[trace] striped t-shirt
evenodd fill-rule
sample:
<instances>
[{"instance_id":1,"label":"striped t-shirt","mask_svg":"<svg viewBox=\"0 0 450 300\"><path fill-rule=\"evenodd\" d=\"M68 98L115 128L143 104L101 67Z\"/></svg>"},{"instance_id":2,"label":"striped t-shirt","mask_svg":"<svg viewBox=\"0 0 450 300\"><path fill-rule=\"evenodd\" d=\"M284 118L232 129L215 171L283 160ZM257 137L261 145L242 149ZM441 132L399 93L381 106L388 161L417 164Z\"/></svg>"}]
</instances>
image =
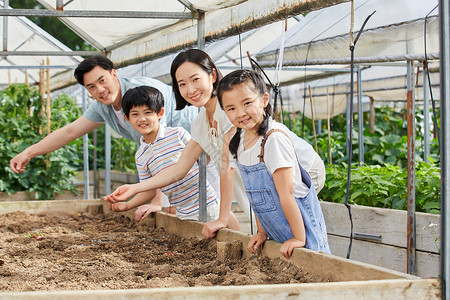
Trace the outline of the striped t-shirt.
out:
<instances>
[{"instance_id":1,"label":"striped t-shirt","mask_svg":"<svg viewBox=\"0 0 450 300\"><path fill-rule=\"evenodd\" d=\"M142 136L140 146L136 153L135 158L140 181L145 180L177 163L183 150L191 138L189 133L181 127L177 127L173 128L160 125L156 139L153 144L146 144ZM170 204L176 208L178 215L187 216L198 212L199 206L199 168L196 162L184 178L169 185L160 190L168 197ZM207 196L207 206L218 202L218 197L214 189L208 182L206 182Z\"/></svg>"}]
</instances>

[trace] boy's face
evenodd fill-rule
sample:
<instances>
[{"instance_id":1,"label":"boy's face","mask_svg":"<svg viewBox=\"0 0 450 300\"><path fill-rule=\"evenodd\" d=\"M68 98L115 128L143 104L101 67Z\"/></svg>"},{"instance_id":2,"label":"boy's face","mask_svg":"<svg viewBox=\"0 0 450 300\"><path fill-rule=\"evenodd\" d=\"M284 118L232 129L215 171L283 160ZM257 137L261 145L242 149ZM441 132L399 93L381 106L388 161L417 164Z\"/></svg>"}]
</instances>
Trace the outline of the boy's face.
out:
<instances>
[{"instance_id":1,"label":"boy's face","mask_svg":"<svg viewBox=\"0 0 450 300\"><path fill-rule=\"evenodd\" d=\"M106 70L99 66L96 66L90 71L86 73L83 77L85 86L89 92L96 100L105 105L117 104L118 96L122 94L120 94L120 84L117 77L116 70Z\"/></svg>"},{"instance_id":2,"label":"boy's face","mask_svg":"<svg viewBox=\"0 0 450 300\"><path fill-rule=\"evenodd\" d=\"M157 113L151 110L146 106L136 106L131 109L128 118L124 115L125 119L130 123L135 130L142 134L146 143L153 143L156 138L158 132L159 126L159 119L163 116L164 112L164 108L161 108L161 112Z\"/></svg>"}]
</instances>

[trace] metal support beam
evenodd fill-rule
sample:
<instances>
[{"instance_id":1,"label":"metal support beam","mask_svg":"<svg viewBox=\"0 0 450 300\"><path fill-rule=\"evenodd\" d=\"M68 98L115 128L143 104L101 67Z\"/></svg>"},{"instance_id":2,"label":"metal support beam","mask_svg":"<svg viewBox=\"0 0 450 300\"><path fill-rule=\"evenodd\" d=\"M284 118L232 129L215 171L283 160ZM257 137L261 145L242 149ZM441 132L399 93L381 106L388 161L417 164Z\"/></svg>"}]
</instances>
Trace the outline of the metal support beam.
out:
<instances>
[{"instance_id":1,"label":"metal support beam","mask_svg":"<svg viewBox=\"0 0 450 300\"><path fill-rule=\"evenodd\" d=\"M59 17L82 18L124 18L131 19L129 18L152 19L192 19L194 15L190 12L159 12L137 11L115 11L93 10L66 10L62 11L42 9L0 9L0 16L10 16L41 17Z\"/></svg>"},{"instance_id":2,"label":"metal support beam","mask_svg":"<svg viewBox=\"0 0 450 300\"><path fill-rule=\"evenodd\" d=\"M396 62L410 60L421 61L425 61L425 55L401 55L397 56L383 56L361 57L354 57L354 64L367 63L377 63ZM291 60L287 60L283 61L283 66L293 66L316 65L332 65L336 64L340 65L345 64L350 64L350 58L339 58L335 59L325 59ZM439 53L428 53L427 56L428 60L439 60ZM259 61L260 67L270 66L274 65L274 61Z\"/></svg>"},{"instance_id":3,"label":"metal support beam","mask_svg":"<svg viewBox=\"0 0 450 300\"><path fill-rule=\"evenodd\" d=\"M414 79L414 69L412 61L408 61L407 64L407 156L408 160L407 171L407 206L408 210L407 217L407 259L408 263L407 268L407 273L415 275L416 273L416 230L415 207L416 203L415 198L415 110L414 87L415 80Z\"/></svg>"},{"instance_id":4,"label":"metal support beam","mask_svg":"<svg viewBox=\"0 0 450 300\"><path fill-rule=\"evenodd\" d=\"M359 160L359 164L363 166L364 160L364 147L363 126L363 113L362 92L362 72L361 68L357 68L357 75L358 95L358 130Z\"/></svg>"},{"instance_id":5,"label":"metal support beam","mask_svg":"<svg viewBox=\"0 0 450 300\"><path fill-rule=\"evenodd\" d=\"M207 205L206 200L207 193L206 192L206 167L207 161L206 154L204 151L199 158L199 221L206 222L206 210ZM204 13L199 13L199 16L197 26L198 37L197 46L199 50L205 50L205 17Z\"/></svg>"},{"instance_id":6,"label":"metal support beam","mask_svg":"<svg viewBox=\"0 0 450 300\"><path fill-rule=\"evenodd\" d=\"M74 65L28 65L9 65L11 66L2 65L4 66L0 66L0 69L14 69L18 70L37 69L74 69L78 66Z\"/></svg>"},{"instance_id":7,"label":"metal support beam","mask_svg":"<svg viewBox=\"0 0 450 300\"><path fill-rule=\"evenodd\" d=\"M450 229L448 217L450 216L450 201L449 197L450 179L450 169L449 165L450 159L450 151L448 151L450 144L450 62L450 3L446 0L441 0L439 3L440 51L441 55L440 66L440 82L441 86L440 90L441 108L441 136L440 140L441 170L441 235L440 239L441 243L441 279L443 280L442 287L442 299L448 299L450 296L450 257L449 253L450 245Z\"/></svg>"},{"instance_id":8,"label":"metal support beam","mask_svg":"<svg viewBox=\"0 0 450 300\"><path fill-rule=\"evenodd\" d=\"M427 74L428 70L425 61L423 64L423 101L424 105L423 109L424 121L424 156L423 158L425 162L428 162L428 157L430 153L430 113L429 100L428 96L429 90L428 92L429 87L427 78Z\"/></svg>"},{"instance_id":9,"label":"metal support beam","mask_svg":"<svg viewBox=\"0 0 450 300\"><path fill-rule=\"evenodd\" d=\"M111 192L111 128L109 125L105 124L105 195L109 195Z\"/></svg>"},{"instance_id":10,"label":"metal support beam","mask_svg":"<svg viewBox=\"0 0 450 300\"><path fill-rule=\"evenodd\" d=\"M103 53L99 51L0 51L0 56L71 56L69 57L76 56L88 56L103 55Z\"/></svg>"},{"instance_id":11,"label":"metal support beam","mask_svg":"<svg viewBox=\"0 0 450 300\"><path fill-rule=\"evenodd\" d=\"M84 134L86 135L83 135L83 158L84 180L84 199L89 199L89 162L88 141L88 134ZM87 97L86 95L86 91L83 87L82 92L82 109L83 113L85 112L86 108Z\"/></svg>"},{"instance_id":12,"label":"metal support beam","mask_svg":"<svg viewBox=\"0 0 450 300\"><path fill-rule=\"evenodd\" d=\"M5 16L3 18L3 50L6 51L7 51L8 47L7 48L8 40L8 18L9 17ZM9 0L4 0L3 2L4 6L3 4L4 9L8 9L9 7Z\"/></svg>"},{"instance_id":13,"label":"metal support beam","mask_svg":"<svg viewBox=\"0 0 450 300\"><path fill-rule=\"evenodd\" d=\"M345 88L347 89L346 98L346 146L346 153L349 158L350 154L350 140L352 132L352 129L350 125L351 118L353 118L350 111L351 103L351 98L349 89L349 85Z\"/></svg>"}]
</instances>

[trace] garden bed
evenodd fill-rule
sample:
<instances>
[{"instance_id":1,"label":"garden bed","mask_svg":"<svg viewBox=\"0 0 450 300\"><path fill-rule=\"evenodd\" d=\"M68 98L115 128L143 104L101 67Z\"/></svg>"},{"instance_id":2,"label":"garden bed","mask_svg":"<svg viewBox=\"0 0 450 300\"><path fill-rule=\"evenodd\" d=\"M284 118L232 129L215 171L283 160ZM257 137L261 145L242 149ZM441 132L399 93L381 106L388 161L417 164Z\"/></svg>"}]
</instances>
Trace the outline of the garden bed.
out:
<instances>
[{"instance_id":1,"label":"garden bed","mask_svg":"<svg viewBox=\"0 0 450 300\"><path fill-rule=\"evenodd\" d=\"M94 299L134 299L139 296L165 300L169 297L180 297L184 299L206 299L212 296L223 299L245 294L246 299L273 299L296 298L323 299L329 297L340 299L355 297L362 299L439 299L441 290L439 279L424 279L406 274L305 249L296 249L288 262L279 253L280 243L267 241L259 256L250 255L245 247L250 236L230 230L220 230L217 237L212 240L203 240L201 235L202 223L182 221L170 215L159 213L137 228L127 216L110 213L101 201L91 200L74 201L41 201L0 203L2 236L0 243L0 299L59 299L88 296ZM244 251L222 252L224 245L232 247L240 244ZM55 254L62 254L57 263L53 262ZM21 277L21 281L13 282L14 276Z\"/></svg>"}]
</instances>

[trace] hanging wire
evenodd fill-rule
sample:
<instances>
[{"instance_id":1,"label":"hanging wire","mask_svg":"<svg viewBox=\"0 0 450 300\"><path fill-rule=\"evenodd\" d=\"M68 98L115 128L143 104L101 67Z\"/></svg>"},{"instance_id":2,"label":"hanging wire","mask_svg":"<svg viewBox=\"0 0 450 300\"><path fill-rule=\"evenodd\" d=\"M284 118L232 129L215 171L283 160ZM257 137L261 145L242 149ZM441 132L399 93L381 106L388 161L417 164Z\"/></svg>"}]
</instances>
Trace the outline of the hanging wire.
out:
<instances>
[{"instance_id":1,"label":"hanging wire","mask_svg":"<svg viewBox=\"0 0 450 300\"><path fill-rule=\"evenodd\" d=\"M349 245L347 253L347 258L350 258L353 236L353 222L352 218L351 207L348 202L349 198L350 190L351 166L352 158L352 140L353 118L353 98L354 82L353 78L354 68L354 50L357 42L365 26L369 19L375 12L375 11L366 18L360 30L357 35L356 39L353 42L353 21L354 15L353 4L352 0L352 9L350 37L350 41L351 61L351 67L350 100L350 125L349 123L350 130L350 134L348 144L348 162L347 183L346 198L344 204L348 210L351 228L350 239Z\"/></svg>"},{"instance_id":2,"label":"hanging wire","mask_svg":"<svg viewBox=\"0 0 450 300\"><path fill-rule=\"evenodd\" d=\"M426 31L427 25L427 19L430 14L439 6L437 5L426 15L424 25L424 50L425 54L426 74L427 76L430 95L432 105L434 126L435 127L438 139L438 145L440 150L440 137L439 128L437 122L435 103L433 96L432 88L431 83L430 74L428 66L427 51L426 44L427 46L427 29Z\"/></svg>"}]
</instances>

